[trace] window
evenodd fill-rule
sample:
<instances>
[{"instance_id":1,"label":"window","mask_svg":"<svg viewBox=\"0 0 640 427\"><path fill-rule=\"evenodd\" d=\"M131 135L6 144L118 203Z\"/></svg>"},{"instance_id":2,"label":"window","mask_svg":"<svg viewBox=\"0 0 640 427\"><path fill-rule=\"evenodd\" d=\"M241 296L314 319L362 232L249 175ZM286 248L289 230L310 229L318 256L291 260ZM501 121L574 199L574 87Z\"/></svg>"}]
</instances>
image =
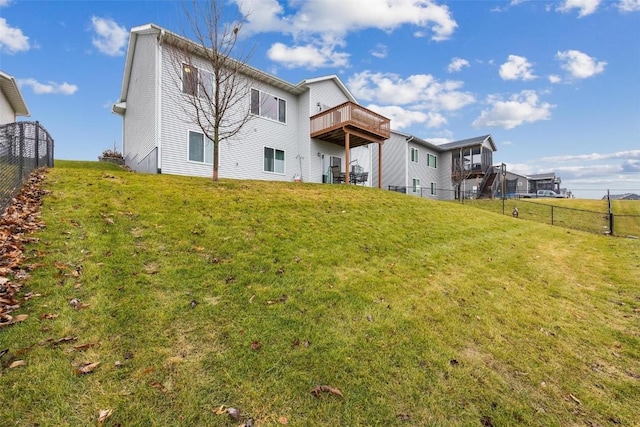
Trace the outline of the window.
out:
<instances>
[{"instance_id":1,"label":"window","mask_svg":"<svg viewBox=\"0 0 640 427\"><path fill-rule=\"evenodd\" d=\"M418 163L418 154L419 152L417 148L413 147L411 147L410 152L410 156L411 162Z\"/></svg>"},{"instance_id":2,"label":"window","mask_svg":"<svg viewBox=\"0 0 640 427\"><path fill-rule=\"evenodd\" d=\"M213 96L214 80L213 73L199 69L191 65L183 64L182 83L182 89L183 93L192 96L208 97L210 100Z\"/></svg>"},{"instance_id":3,"label":"window","mask_svg":"<svg viewBox=\"0 0 640 427\"><path fill-rule=\"evenodd\" d=\"M208 138L205 138L204 134L196 132L189 131L188 152L188 160L190 161L211 164L213 163L213 141Z\"/></svg>"},{"instance_id":4,"label":"window","mask_svg":"<svg viewBox=\"0 0 640 427\"><path fill-rule=\"evenodd\" d=\"M436 159L437 159L436 156L429 154L428 155L428 166L432 168L437 168Z\"/></svg>"},{"instance_id":5,"label":"window","mask_svg":"<svg viewBox=\"0 0 640 427\"><path fill-rule=\"evenodd\" d=\"M214 82L214 77L213 73L207 71L199 70L200 78L201 79L200 86L200 91L199 95L202 97L206 97L209 100L213 100L215 83Z\"/></svg>"},{"instance_id":6,"label":"window","mask_svg":"<svg viewBox=\"0 0 640 427\"><path fill-rule=\"evenodd\" d=\"M285 174L285 152L281 150L265 147L264 150L264 172L272 172L281 174Z\"/></svg>"},{"instance_id":7,"label":"window","mask_svg":"<svg viewBox=\"0 0 640 427\"><path fill-rule=\"evenodd\" d=\"M182 73L182 92L188 95L195 96L198 92L198 69L190 65L183 64Z\"/></svg>"},{"instance_id":8,"label":"window","mask_svg":"<svg viewBox=\"0 0 640 427\"><path fill-rule=\"evenodd\" d=\"M270 94L255 89L251 89L250 109L252 114L257 115L276 121L283 123L286 123L286 101Z\"/></svg>"},{"instance_id":9,"label":"window","mask_svg":"<svg viewBox=\"0 0 640 427\"><path fill-rule=\"evenodd\" d=\"M421 191L420 186L420 179L413 178L412 187L412 192L414 193L418 193Z\"/></svg>"},{"instance_id":10,"label":"window","mask_svg":"<svg viewBox=\"0 0 640 427\"><path fill-rule=\"evenodd\" d=\"M437 194L436 184L435 182L431 182L430 187L430 194L434 196Z\"/></svg>"}]
</instances>

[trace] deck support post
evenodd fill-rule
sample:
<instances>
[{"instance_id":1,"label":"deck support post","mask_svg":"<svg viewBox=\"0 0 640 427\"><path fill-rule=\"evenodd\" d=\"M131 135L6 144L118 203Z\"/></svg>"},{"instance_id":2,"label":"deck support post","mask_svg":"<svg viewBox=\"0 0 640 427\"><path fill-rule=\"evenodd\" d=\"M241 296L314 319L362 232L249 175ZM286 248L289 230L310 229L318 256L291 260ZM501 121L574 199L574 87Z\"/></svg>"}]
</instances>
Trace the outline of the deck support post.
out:
<instances>
[{"instance_id":1,"label":"deck support post","mask_svg":"<svg viewBox=\"0 0 640 427\"><path fill-rule=\"evenodd\" d=\"M345 176L344 183L346 184L350 184L350 170L349 172L350 164L350 134L345 128Z\"/></svg>"}]
</instances>

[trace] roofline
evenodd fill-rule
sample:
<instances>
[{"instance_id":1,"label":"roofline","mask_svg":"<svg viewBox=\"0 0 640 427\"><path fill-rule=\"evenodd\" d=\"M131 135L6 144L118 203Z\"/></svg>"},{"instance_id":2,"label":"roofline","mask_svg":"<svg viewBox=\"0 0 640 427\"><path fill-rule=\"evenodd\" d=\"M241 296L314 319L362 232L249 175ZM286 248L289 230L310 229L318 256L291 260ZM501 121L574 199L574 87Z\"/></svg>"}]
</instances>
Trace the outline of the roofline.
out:
<instances>
[{"instance_id":1,"label":"roofline","mask_svg":"<svg viewBox=\"0 0 640 427\"><path fill-rule=\"evenodd\" d=\"M343 92L351 102L359 104L357 100L340 79L336 74L324 76L308 79L303 80L299 83L298 83L297 87L304 86L315 83L329 80L333 80L337 85Z\"/></svg>"},{"instance_id":2,"label":"roofline","mask_svg":"<svg viewBox=\"0 0 640 427\"><path fill-rule=\"evenodd\" d=\"M203 48L195 42L171 31L152 23L140 26L133 27L130 32L124 71L123 80L119 102L126 102L130 79L132 63L138 35L145 34L156 34L160 36L160 43L165 40L170 44L183 43L187 46L196 50ZM243 66L243 72L249 76L263 82L274 86L294 94L300 94L307 90L306 83L312 80L306 80L297 85L295 85L271 74L265 72L245 63ZM329 78L335 78L342 90L349 95L351 99L355 99L348 91L335 75ZM229 59L236 61L232 58Z\"/></svg>"},{"instance_id":3,"label":"roofline","mask_svg":"<svg viewBox=\"0 0 640 427\"><path fill-rule=\"evenodd\" d=\"M490 144L493 151L498 151L494 141L491 135L487 134L488 135L482 135L478 137L474 137L450 142L440 145L440 147L446 151L448 151L452 149L463 148L471 146L479 145L478 142L468 143L464 143L465 141L470 140L474 140L478 138L483 138L480 144L481 144L488 140ZM461 145L455 145L459 143Z\"/></svg>"},{"instance_id":4,"label":"roofline","mask_svg":"<svg viewBox=\"0 0 640 427\"><path fill-rule=\"evenodd\" d=\"M8 102L9 102L14 110L14 114L17 116L21 116L30 117L30 112L22 95L16 80L14 77L0 71L0 87L7 97Z\"/></svg>"}]
</instances>

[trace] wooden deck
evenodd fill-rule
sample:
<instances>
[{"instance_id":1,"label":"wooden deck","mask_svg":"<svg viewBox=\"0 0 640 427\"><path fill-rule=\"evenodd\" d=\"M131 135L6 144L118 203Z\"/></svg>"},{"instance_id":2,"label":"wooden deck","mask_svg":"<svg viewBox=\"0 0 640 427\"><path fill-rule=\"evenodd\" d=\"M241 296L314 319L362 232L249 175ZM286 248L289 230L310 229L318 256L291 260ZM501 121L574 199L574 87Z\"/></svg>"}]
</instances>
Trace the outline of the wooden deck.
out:
<instances>
[{"instance_id":1,"label":"wooden deck","mask_svg":"<svg viewBox=\"0 0 640 427\"><path fill-rule=\"evenodd\" d=\"M310 118L310 136L343 146L345 145L345 133L350 134L350 142L349 144L351 148L372 143L381 143L390 137L390 119L384 117L370 110L351 102L345 103L321 112L315 115Z\"/></svg>"}]
</instances>

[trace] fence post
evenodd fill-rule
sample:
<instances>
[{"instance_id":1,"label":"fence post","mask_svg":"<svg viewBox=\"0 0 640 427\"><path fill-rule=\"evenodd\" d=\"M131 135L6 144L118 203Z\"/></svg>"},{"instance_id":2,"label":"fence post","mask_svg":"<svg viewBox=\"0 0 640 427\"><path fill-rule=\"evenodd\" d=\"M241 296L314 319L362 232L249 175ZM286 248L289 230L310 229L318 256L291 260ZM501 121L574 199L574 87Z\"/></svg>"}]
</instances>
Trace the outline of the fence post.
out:
<instances>
[{"instance_id":1,"label":"fence post","mask_svg":"<svg viewBox=\"0 0 640 427\"><path fill-rule=\"evenodd\" d=\"M551 225L554 225L554 207L555 206L551 205Z\"/></svg>"},{"instance_id":2,"label":"fence post","mask_svg":"<svg viewBox=\"0 0 640 427\"><path fill-rule=\"evenodd\" d=\"M610 196L610 192L608 189L607 191L608 208L609 226L609 235L612 236L614 235L614 216L612 208L612 204Z\"/></svg>"},{"instance_id":3,"label":"fence post","mask_svg":"<svg viewBox=\"0 0 640 427\"><path fill-rule=\"evenodd\" d=\"M18 172L21 180L23 179L24 157L24 126L22 122L20 125L19 123L19 139L18 143L19 147L18 146L19 152L19 168Z\"/></svg>"},{"instance_id":4,"label":"fence post","mask_svg":"<svg viewBox=\"0 0 640 427\"><path fill-rule=\"evenodd\" d=\"M35 151L36 167L40 166L39 145L39 137L40 125L38 121L36 121L35 138Z\"/></svg>"}]
</instances>

